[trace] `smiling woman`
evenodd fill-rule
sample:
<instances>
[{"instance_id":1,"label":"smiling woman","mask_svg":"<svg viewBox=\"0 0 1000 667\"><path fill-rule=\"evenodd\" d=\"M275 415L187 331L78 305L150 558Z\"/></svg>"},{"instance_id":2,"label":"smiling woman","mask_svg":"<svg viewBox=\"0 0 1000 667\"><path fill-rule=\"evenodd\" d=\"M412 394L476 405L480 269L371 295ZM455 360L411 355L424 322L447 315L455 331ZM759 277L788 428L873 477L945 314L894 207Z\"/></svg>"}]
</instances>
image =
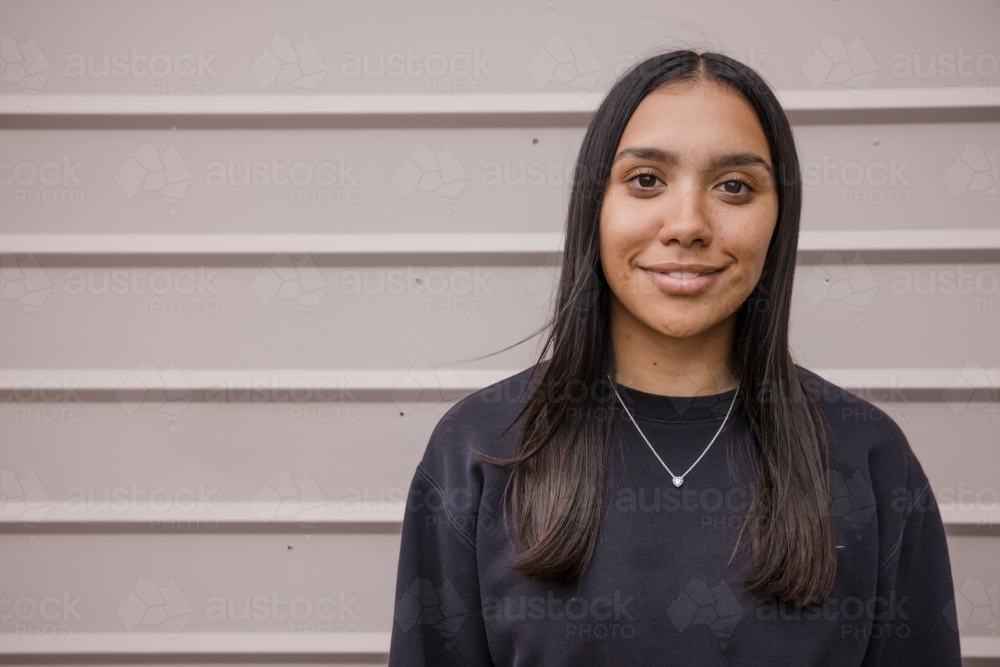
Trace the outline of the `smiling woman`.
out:
<instances>
[{"instance_id":1,"label":"smiling woman","mask_svg":"<svg viewBox=\"0 0 1000 667\"><path fill-rule=\"evenodd\" d=\"M926 476L899 427L877 408L792 362L788 333L801 204L801 179L791 126L772 91L752 69L721 54L675 51L640 62L616 81L592 120L577 159L555 312L538 365L459 401L437 425L414 478L403 530L390 665L647 665L651 664L960 665L947 544ZM860 405L879 419L855 420Z\"/></svg>"},{"instance_id":2,"label":"smiling woman","mask_svg":"<svg viewBox=\"0 0 1000 667\"><path fill-rule=\"evenodd\" d=\"M612 167L600 216L602 269L611 289L612 339L626 345L636 337L616 333L614 327L645 326L673 339L685 339L700 349L712 339L717 340L715 367L725 374L737 306L745 301L758 282L777 219L778 201L768 142L752 107L742 96L720 83L676 83L659 87L644 98L626 125ZM616 349L621 382L635 387L673 391L664 368L648 369L646 381L633 377L640 369L628 367L630 361L644 356ZM723 385L734 385L734 379L716 378Z\"/></svg>"}]
</instances>

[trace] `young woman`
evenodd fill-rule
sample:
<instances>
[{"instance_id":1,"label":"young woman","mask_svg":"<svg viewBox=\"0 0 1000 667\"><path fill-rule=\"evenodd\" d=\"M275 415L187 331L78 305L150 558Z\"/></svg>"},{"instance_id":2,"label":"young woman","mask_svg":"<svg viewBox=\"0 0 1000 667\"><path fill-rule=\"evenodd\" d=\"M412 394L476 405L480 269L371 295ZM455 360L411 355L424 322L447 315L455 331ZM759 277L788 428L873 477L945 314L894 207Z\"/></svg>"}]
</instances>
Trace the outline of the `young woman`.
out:
<instances>
[{"instance_id":1,"label":"young woman","mask_svg":"<svg viewBox=\"0 0 1000 667\"><path fill-rule=\"evenodd\" d=\"M790 126L772 91L753 70L723 55L678 50L642 61L617 81L591 121L576 164L556 310L539 364L460 400L437 425L413 480L403 527L390 666L793 665L961 665L945 533L927 479L898 425L876 407L792 363L788 331L801 202L799 165Z\"/></svg>"}]
</instances>

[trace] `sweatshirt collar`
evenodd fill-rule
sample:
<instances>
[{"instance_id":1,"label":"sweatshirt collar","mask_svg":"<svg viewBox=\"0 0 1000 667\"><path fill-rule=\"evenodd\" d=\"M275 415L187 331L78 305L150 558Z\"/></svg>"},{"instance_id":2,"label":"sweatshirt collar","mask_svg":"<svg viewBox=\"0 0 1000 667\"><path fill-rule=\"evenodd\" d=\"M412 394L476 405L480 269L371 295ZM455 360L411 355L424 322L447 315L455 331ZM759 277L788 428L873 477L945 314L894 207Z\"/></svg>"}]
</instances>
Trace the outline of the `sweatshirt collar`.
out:
<instances>
[{"instance_id":1,"label":"sweatshirt collar","mask_svg":"<svg viewBox=\"0 0 1000 667\"><path fill-rule=\"evenodd\" d=\"M725 416L736 393L736 389L716 394L696 396L672 396L649 393L615 382L619 394L633 416L661 421L682 422L711 421L721 421ZM730 419L734 417L742 399L742 390L736 399Z\"/></svg>"}]
</instances>

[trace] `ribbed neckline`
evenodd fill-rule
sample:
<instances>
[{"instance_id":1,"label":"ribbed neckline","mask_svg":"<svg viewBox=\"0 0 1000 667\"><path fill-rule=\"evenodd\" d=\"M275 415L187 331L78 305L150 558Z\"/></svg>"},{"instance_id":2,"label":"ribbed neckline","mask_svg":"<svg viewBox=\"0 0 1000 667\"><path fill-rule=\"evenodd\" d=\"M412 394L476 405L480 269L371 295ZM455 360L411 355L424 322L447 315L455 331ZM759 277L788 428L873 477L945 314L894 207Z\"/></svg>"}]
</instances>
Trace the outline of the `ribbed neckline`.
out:
<instances>
[{"instance_id":1,"label":"ribbed neckline","mask_svg":"<svg viewBox=\"0 0 1000 667\"><path fill-rule=\"evenodd\" d=\"M736 393L736 389L717 394L697 396L669 396L645 392L615 382L619 394L634 417L653 420L676 422L720 421L724 418ZM736 400L729 420L733 419L742 400L742 388Z\"/></svg>"}]
</instances>

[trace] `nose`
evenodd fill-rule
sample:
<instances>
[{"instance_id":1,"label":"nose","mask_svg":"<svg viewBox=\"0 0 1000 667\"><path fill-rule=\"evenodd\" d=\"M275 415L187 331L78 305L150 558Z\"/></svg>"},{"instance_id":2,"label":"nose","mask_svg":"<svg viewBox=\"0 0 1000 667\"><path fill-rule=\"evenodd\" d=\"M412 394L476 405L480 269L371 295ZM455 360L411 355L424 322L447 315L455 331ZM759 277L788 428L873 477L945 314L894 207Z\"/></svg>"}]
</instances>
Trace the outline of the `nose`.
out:
<instances>
[{"instance_id":1,"label":"nose","mask_svg":"<svg viewBox=\"0 0 1000 667\"><path fill-rule=\"evenodd\" d=\"M669 197L660 198L663 202L662 219L657 239L664 245L677 245L683 248L699 246L707 246L712 242L713 234L709 219L709 208L708 194L694 182L688 179L682 179L675 182L675 187Z\"/></svg>"}]
</instances>

